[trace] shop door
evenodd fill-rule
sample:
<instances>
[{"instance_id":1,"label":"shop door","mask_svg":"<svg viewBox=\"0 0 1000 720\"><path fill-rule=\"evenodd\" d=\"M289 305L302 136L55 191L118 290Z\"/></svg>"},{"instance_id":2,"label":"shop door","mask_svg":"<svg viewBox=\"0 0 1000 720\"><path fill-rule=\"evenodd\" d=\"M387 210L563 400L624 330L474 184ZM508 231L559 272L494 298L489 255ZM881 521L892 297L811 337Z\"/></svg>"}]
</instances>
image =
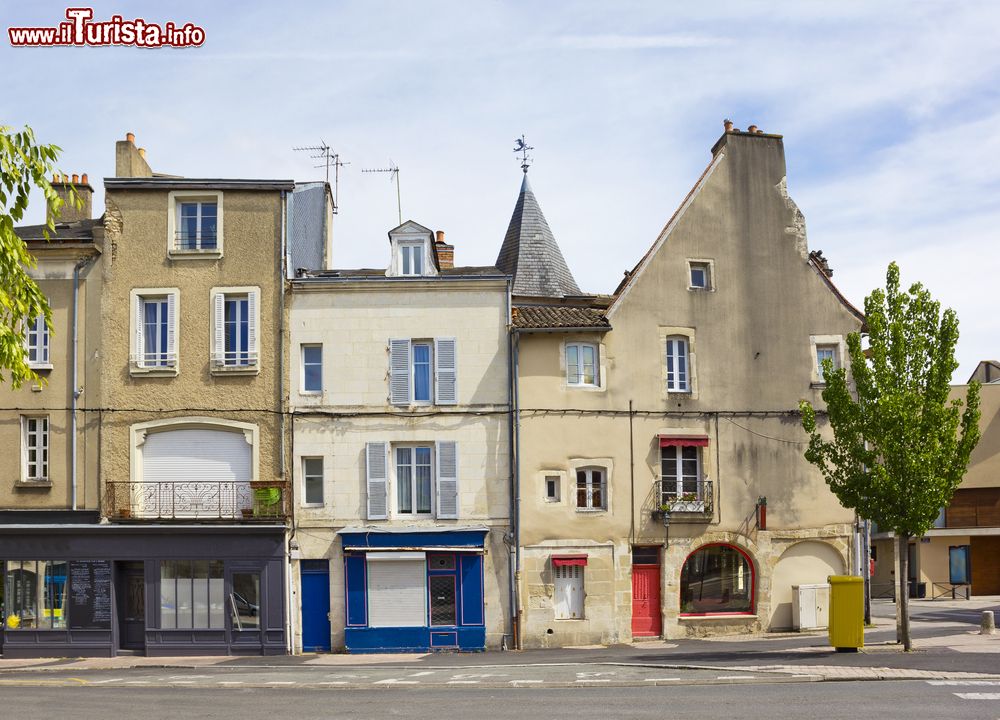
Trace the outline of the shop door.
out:
<instances>
[{"instance_id":1,"label":"shop door","mask_svg":"<svg viewBox=\"0 0 1000 720\"><path fill-rule=\"evenodd\" d=\"M124 650L145 650L145 590L144 563L140 562L118 562L117 600L119 623L119 647Z\"/></svg>"},{"instance_id":2,"label":"shop door","mask_svg":"<svg viewBox=\"0 0 1000 720\"><path fill-rule=\"evenodd\" d=\"M979 536L971 538L972 595L1000 595L1000 537L992 536Z\"/></svg>"},{"instance_id":3,"label":"shop door","mask_svg":"<svg viewBox=\"0 0 1000 720\"><path fill-rule=\"evenodd\" d=\"M636 548L633 557L632 586L632 635L638 637L659 637L662 631L660 595L660 570L658 553L646 552L645 548Z\"/></svg>"},{"instance_id":4,"label":"shop door","mask_svg":"<svg viewBox=\"0 0 1000 720\"><path fill-rule=\"evenodd\" d=\"M230 645L232 652L259 653L262 648L262 624L265 605L262 593L262 573L258 570L235 570L228 573L228 584L230 591L227 599L230 618L231 641Z\"/></svg>"},{"instance_id":5,"label":"shop door","mask_svg":"<svg viewBox=\"0 0 1000 720\"><path fill-rule=\"evenodd\" d=\"M304 560L300 562L301 576L301 588L302 640L303 650L308 652L331 651L331 641L329 566L326 560Z\"/></svg>"}]
</instances>

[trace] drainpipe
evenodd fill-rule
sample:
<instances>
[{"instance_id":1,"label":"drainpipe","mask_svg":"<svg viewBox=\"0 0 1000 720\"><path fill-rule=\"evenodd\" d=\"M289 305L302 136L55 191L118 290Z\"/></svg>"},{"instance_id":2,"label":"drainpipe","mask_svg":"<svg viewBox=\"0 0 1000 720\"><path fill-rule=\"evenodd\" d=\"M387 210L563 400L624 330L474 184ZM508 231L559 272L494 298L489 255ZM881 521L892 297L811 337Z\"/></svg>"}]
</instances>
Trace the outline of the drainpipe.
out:
<instances>
[{"instance_id":1,"label":"drainpipe","mask_svg":"<svg viewBox=\"0 0 1000 720\"><path fill-rule=\"evenodd\" d=\"M279 266L280 271L278 300L279 308L278 359L279 429L279 478L286 480L286 464L285 409L286 411L284 358L285 342L285 293L288 251L287 246L287 191L281 190L281 242L279 250L280 259ZM285 575L286 613L285 617L286 651L289 655L294 654L294 635L291 542L290 532L285 532ZM290 520L294 528L294 501L290 485L281 490L286 494L285 504Z\"/></svg>"},{"instance_id":2,"label":"drainpipe","mask_svg":"<svg viewBox=\"0 0 1000 720\"><path fill-rule=\"evenodd\" d=\"M78 349L79 340L78 323L80 271L93 261L93 257L82 258L74 267L73 274L72 323L72 382L71 405L71 430L70 434L71 456L71 496L72 510L76 511L78 507L77 448L77 406L82 390L79 386L79 372Z\"/></svg>"},{"instance_id":3,"label":"drainpipe","mask_svg":"<svg viewBox=\"0 0 1000 720\"><path fill-rule=\"evenodd\" d=\"M511 412L513 436L512 441L514 451L513 478L512 491L514 499L512 522L514 550L514 597L516 604L513 609L514 615L514 644L516 649L522 649L522 614L519 593L519 584L521 577L521 555L519 511L520 505L519 441L520 437L519 416L519 390L518 386L519 376L518 360L519 352L519 334L514 330L511 334L512 344L511 362L512 366L512 404Z\"/></svg>"},{"instance_id":4,"label":"drainpipe","mask_svg":"<svg viewBox=\"0 0 1000 720\"><path fill-rule=\"evenodd\" d=\"M515 439L515 403L516 387L515 382L514 331L512 319L511 281L508 277L506 284L506 309L508 336L508 464L510 475L509 506L510 542L508 549L510 634L513 648L518 648L518 628L519 596L517 584L518 578L517 570L518 536L517 532L519 507L516 488L517 482Z\"/></svg>"}]
</instances>

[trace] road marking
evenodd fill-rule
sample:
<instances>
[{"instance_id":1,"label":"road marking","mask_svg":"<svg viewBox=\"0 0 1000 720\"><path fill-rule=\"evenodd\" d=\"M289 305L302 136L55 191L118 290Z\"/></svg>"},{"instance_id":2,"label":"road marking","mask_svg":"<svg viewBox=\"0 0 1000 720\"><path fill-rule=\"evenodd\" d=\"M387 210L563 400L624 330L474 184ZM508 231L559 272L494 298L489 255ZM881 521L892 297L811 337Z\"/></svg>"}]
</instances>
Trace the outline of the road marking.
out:
<instances>
[{"instance_id":1,"label":"road marking","mask_svg":"<svg viewBox=\"0 0 1000 720\"><path fill-rule=\"evenodd\" d=\"M929 680L926 682L930 685L941 686L996 686L1000 685L1000 681L980 680Z\"/></svg>"},{"instance_id":2,"label":"road marking","mask_svg":"<svg viewBox=\"0 0 1000 720\"><path fill-rule=\"evenodd\" d=\"M542 680L530 679L524 680L514 680L508 681L512 684L540 684L544 682Z\"/></svg>"},{"instance_id":3,"label":"road marking","mask_svg":"<svg viewBox=\"0 0 1000 720\"><path fill-rule=\"evenodd\" d=\"M269 681L265 684L270 685L292 685L297 684L293 681Z\"/></svg>"},{"instance_id":4,"label":"road marking","mask_svg":"<svg viewBox=\"0 0 1000 720\"><path fill-rule=\"evenodd\" d=\"M126 681L125 684L134 685L142 685L149 684L149 681Z\"/></svg>"},{"instance_id":5,"label":"road marking","mask_svg":"<svg viewBox=\"0 0 1000 720\"><path fill-rule=\"evenodd\" d=\"M344 685L348 684L347 681L323 681L316 684L323 685Z\"/></svg>"},{"instance_id":6,"label":"road marking","mask_svg":"<svg viewBox=\"0 0 1000 720\"><path fill-rule=\"evenodd\" d=\"M505 677L509 675L506 673L460 673L452 675L452 679L471 679L480 678L482 679L494 677Z\"/></svg>"},{"instance_id":7,"label":"road marking","mask_svg":"<svg viewBox=\"0 0 1000 720\"><path fill-rule=\"evenodd\" d=\"M612 676L618 674L615 672L577 672L576 675L579 678L589 678L605 676Z\"/></svg>"},{"instance_id":8,"label":"road marking","mask_svg":"<svg viewBox=\"0 0 1000 720\"><path fill-rule=\"evenodd\" d=\"M222 685L237 685L244 684L244 681L218 681L217 684Z\"/></svg>"},{"instance_id":9,"label":"road marking","mask_svg":"<svg viewBox=\"0 0 1000 720\"><path fill-rule=\"evenodd\" d=\"M193 681L179 680L172 680L171 679L170 684L195 684L195 682Z\"/></svg>"},{"instance_id":10,"label":"road marking","mask_svg":"<svg viewBox=\"0 0 1000 720\"><path fill-rule=\"evenodd\" d=\"M407 680L403 680L391 678L374 682L373 684L419 684L419 681Z\"/></svg>"},{"instance_id":11,"label":"road marking","mask_svg":"<svg viewBox=\"0 0 1000 720\"><path fill-rule=\"evenodd\" d=\"M420 672L414 673L408 676L411 677L417 677L430 675L434 674L434 671L422 671Z\"/></svg>"},{"instance_id":12,"label":"road marking","mask_svg":"<svg viewBox=\"0 0 1000 720\"><path fill-rule=\"evenodd\" d=\"M651 682L674 681L678 681L681 679L674 677L672 678L645 678L644 681Z\"/></svg>"},{"instance_id":13,"label":"road marking","mask_svg":"<svg viewBox=\"0 0 1000 720\"><path fill-rule=\"evenodd\" d=\"M1000 693L952 693L961 699L970 700L1000 700Z\"/></svg>"},{"instance_id":14,"label":"road marking","mask_svg":"<svg viewBox=\"0 0 1000 720\"><path fill-rule=\"evenodd\" d=\"M585 679L578 679L574 682L579 683L610 683L612 679L599 679L587 678Z\"/></svg>"},{"instance_id":15,"label":"road marking","mask_svg":"<svg viewBox=\"0 0 1000 720\"><path fill-rule=\"evenodd\" d=\"M207 675L179 675L177 676L170 676L170 679L208 679L213 676Z\"/></svg>"},{"instance_id":16,"label":"road marking","mask_svg":"<svg viewBox=\"0 0 1000 720\"><path fill-rule=\"evenodd\" d=\"M754 679L755 676L751 675L725 675L721 676L717 676L717 679L722 680L749 679Z\"/></svg>"},{"instance_id":17,"label":"road marking","mask_svg":"<svg viewBox=\"0 0 1000 720\"><path fill-rule=\"evenodd\" d=\"M479 680L452 680L447 682L447 684L479 684Z\"/></svg>"},{"instance_id":18,"label":"road marking","mask_svg":"<svg viewBox=\"0 0 1000 720\"><path fill-rule=\"evenodd\" d=\"M89 681L88 684L97 685L123 681L125 678L113 678L109 679L96 681Z\"/></svg>"}]
</instances>

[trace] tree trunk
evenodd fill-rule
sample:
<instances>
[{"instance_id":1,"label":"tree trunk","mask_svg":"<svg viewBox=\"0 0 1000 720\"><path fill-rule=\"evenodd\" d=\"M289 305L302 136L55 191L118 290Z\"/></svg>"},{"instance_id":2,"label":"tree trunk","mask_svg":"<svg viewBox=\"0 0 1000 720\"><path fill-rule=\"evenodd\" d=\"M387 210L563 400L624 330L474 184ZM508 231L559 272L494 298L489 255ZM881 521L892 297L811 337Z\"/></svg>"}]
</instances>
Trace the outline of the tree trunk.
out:
<instances>
[{"instance_id":1,"label":"tree trunk","mask_svg":"<svg viewBox=\"0 0 1000 720\"><path fill-rule=\"evenodd\" d=\"M903 646L905 652L911 651L911 644L908 601L909 597L909 567L908 556L909 534L897 532L897 538L899 559L898 596L898 620L897 635Z\"/></svg>"}]
</instances>

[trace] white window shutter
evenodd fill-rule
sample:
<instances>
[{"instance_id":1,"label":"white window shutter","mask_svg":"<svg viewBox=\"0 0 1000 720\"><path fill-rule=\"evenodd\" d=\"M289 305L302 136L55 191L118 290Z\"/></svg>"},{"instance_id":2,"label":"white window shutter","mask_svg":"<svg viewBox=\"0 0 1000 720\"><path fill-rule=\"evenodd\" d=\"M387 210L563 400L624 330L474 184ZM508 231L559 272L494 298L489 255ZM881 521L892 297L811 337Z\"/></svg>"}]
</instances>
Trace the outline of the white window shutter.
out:
<instances>
[{"instance_id":1,"label":"white window shutter","mask_svg":"<svg viewBox=\"0 0 1000 720\"><path fill-rule=\"evenodd\" d=\"M137 367L144 367L144 328L143 297L136 295L135 300L135 339L134 362Z\"/></svg>"},{"instance_id":2,"label":"white window shutter","mask_svg":"<svg viewBox=\"0 0 1000 720\"><path fill-rule=\"evenodd\" d=\"M214 365L224 365L225 339L225 293L216 293L214 300Z\"/></svg>"},{"instance_id":3,"label":"white window shutter","mask_svg":"<svg viewBox=\"0 0 1000 720\"><path fill-rule=\"evenodd\" d=\"M445 519L457 519L459 514L458 499L458 472L457 443L453 441L438 441L436 445L437 467L437 517Z\"/></svg>"},{"instance_id":4,"label":"white window shutter","mask_svg":"<svg viewBox=\"0 0 1000 720\"><path fill-rule=\"evenodd\" d=\"M176 353L176 312L175 308L176 302L176 295L170 292L167 296L167 345L166 349L169 366L175 366L177 362Z\"/></svg>"},{"instance_id":5,"label":"white window shutter","mask_svg":"<svg viewBox=\"0 0 1000 720\"><path fill-rule=\"evenodd\" d=\"M367 504L367 517L371 520L387 519L387 443L383 442L366 443Z\"/></svg>"},{"instance_id":6,"label":"white window shutter","mask_svg":"<svg viewBox=\"0 0 1000 720\"><path fill-rule=\"evenodd\" d=\"M435 372L436 404L451 405L457 404L457 367L456 344L455 338L436 338L435 343Z\"/></svg>"},{"instance_id":7,"label":"white window shutter","mask_svg":"<svg viewBox=\"0 0 1000 720\"><path fill-rule=\"evenodd\" d=\"M389 391L390 403L394 405L405 405L410 403L410 366L411 344L409 339L389 339L390 386Z\"/></svg>"},{"instance_id":8,"label":"white window shutter","mask_svg":"<svg viewBox=\"0 0 1000 720\"><path fill-rule=\"evenodd\" d=\"M247 306L248 312L248 351L250 355L250 364L257 364L258 360L258 342L257 319L257 304L258 300L256 291L250 291L247 296L248 302Z\"/></svg>"}]
</instances>

